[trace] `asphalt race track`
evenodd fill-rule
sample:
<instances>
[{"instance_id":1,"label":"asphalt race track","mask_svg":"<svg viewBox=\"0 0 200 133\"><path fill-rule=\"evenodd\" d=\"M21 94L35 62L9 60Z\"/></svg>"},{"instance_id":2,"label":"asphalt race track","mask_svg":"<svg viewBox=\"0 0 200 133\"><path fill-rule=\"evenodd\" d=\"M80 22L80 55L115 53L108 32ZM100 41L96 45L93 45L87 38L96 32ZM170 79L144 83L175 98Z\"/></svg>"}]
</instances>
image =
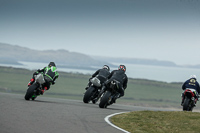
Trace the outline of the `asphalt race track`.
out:
<instances>
[{"instance_id":1,"label":"asphalt race track","mask_svg":"<svg viewBox=\"0 0 200 133\"><path fill-rule=\"evenodd\" d=\"M148 108L133 106L128 106L116 104L110 106L106 109L100 109L97 104L91 104L93 103L86 104L81 101L71 100L53 98L49 98L42 96L38 97L35 101L28 101L24 100L24 95L14 94L0 93L0 133L123 133L120 130L116 129L105 122L104 118L109 115L114 113L135 111L142 110L161 110L159 109Z\"/></svg>"}]
</instances>

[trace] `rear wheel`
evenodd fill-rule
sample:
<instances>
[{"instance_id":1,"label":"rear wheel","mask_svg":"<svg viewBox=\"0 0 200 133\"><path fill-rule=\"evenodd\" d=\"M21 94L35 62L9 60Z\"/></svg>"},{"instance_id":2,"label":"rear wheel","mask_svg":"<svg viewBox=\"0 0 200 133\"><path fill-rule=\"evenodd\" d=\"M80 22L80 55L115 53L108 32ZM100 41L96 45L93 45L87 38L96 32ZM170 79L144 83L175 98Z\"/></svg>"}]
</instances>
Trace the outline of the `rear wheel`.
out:
<instances>
[{"instance_id":1,"label":"rear wheel","mask_svg":"<svg viewBox=\"0 0 200 133\"><path fill-rule=\"evenodd\" d=\"M189 111L189 105L190 99L186 97L183 104L183 111Z\"/></svg>"},{"instance_id":2,"label":"rear wheel","mask_svg":"<svg viewBox=\"0 0 200 133\"><path fill-rule=\"evenodd\" d=\"M100 101L99 106L101 108L107 108L108 102L110 100L111 96L111 92L110 91L106 91Z\"/></svg>"},{"instance_id":3,"label":"rear wheel","mask_svg":"<svg viewBox=\"0 0 200 133\"><path fill-rule=\"evenodd\" d=\"M96 91L94 87L89 87L85 93L84 97L83 98L83 102L85 103L89 103L92 98L96 92L94 91Z\"/></svg>"}]
</instances>

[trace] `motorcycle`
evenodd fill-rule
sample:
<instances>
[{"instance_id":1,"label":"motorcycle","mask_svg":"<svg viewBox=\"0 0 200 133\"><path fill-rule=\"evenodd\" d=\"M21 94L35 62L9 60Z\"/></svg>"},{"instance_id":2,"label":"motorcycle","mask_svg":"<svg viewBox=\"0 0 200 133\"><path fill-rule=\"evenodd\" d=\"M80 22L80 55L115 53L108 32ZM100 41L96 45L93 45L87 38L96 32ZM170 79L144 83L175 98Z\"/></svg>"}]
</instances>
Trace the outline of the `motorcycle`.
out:
<instances>
[{"instance_id":1,"label":"motorcycle","mask_svg":"<svg viewBox=\"0 0 200 133\"><path fill-rule=\"evenodd\" d=\"M115 103L116 98L118 98L119 92L118 82L119 83L117 80L113 80L109 83L109 87L106 88L105 91L102 96L100 100L99 107L102 108L108 108L106 107L112 104Z\"/></svg>"},{"instance_id":2,"label":"motorcycle","mask_svg":"<svg viewBox=\"0 0 200 133\"><path fill-rule=\"evenodd\" d=\"M86 91L83 98L83 102L85 103L89 103L91 100L94 105L97 101L98 101L100 97L103 92L102 89L102 85L100 81L97 77L93 77L95 78L90 79L91 84Z\"/></svg>"},{"instance_id":3,"label":"motorcycle","mask_svg":"<svg viewBox=\"0 0 200 133\"><path fill-rule=\"evenodd\" d=\"M31 85L29 86L26 93L24 98L26 99L24 100L31 100L29 99L35 100L37 97L38 96L40 95L43 87L43 84L47 82L49 82L52 80L47 76L43 75L43 73L39 73L38 75L35 75L35 82Z\"/></svg>"},{"instance_id":4,"label":"motorcycle","mask_svg":"<svg viewBox=\"0 0 200 133\"><path fill-rule=\"evenodd\" d=\"M197 97L197 93L195 89L186 89L183 94L184 95L183 110L184 111L192 111L195 106L195 100Z\"/></svg>"}]
</instances>

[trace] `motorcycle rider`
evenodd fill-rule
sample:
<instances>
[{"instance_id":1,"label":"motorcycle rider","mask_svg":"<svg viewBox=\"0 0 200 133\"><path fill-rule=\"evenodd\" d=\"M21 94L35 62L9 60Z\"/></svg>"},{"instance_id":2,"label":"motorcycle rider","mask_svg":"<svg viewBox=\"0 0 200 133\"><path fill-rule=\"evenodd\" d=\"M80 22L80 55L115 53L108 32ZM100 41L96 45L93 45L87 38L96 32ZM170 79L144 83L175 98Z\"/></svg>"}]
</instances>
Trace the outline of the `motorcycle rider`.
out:
<instances>
[{"instance_id":1,"label":"motorcycle rider","mask_svg":"<svg viewBox=\"0 0 200 133\"><path fill-rule=\"evenodd\" d=\"M105 65L101 68L103 69L98 69L92 76L89 80L89 82L86 88L84 89L87 90L92 83L90 81L92 78L97 77L100 81L101 85L102 84L106 81L108 76L110 73L110 69L108 65Z\"/></svg>"},{"instance_id":2,"label":"motorcycle rider","mask_svg":"<svg viewBox=\"0 0 200 133\"><path fill-rule=\"evenodd\" d=\"M189 79L184 82L182 86L182 90L186 91L184 90L189 89L195 89L197 93L196 96L195 103L195 105L198 99L198 95L200 92L200 87L196 77L196 75L191 75ZM181 105L183 105L184 100L185 96L184 98L184 91L182 94L182 100Z\"/></svg>"},{"instance_id":3,"label":"motorcycle rider","mask_svg":"<svg viewBox=\"0 0 200 133\"><path fill-rule=\"evenodd\" d=\"M118 85L117 85L119 88L119 94L115 96L113 103L114 102L115 104L116 99L124 96L124 90L127 88L128 78L126 74L125 75L126 69L125 65L119 65L118 70L113 70L109 76L108 75L108 79L105 83L105 86L106 88L110 86L109 85L112 80L116 80L119 81Z\"/></svg>"},{"instance_id":4,"label":"motorcycle rider","mask_svg":"<svg viewBox=\"0 0 200 133\"><path fill-rule=\"evenodd\" d=\"M55 84L55 80L58 78L59 74L56 70L57 69L55 64L54 62L50 62L47 67L41 68L43 69L38 69L37 71L33 73L33 75L32 80L31 78L29 84L28 82L28 87L34 83L35 79L35 75L39 74L40 73L44 73L44 75L49 77L52 81L50 82L45 82L44 87L43 85L43 89L42 89L40 94L43 95L44 91L49 90L51 84L53 85Z\"/></svg>"}]
</instances>

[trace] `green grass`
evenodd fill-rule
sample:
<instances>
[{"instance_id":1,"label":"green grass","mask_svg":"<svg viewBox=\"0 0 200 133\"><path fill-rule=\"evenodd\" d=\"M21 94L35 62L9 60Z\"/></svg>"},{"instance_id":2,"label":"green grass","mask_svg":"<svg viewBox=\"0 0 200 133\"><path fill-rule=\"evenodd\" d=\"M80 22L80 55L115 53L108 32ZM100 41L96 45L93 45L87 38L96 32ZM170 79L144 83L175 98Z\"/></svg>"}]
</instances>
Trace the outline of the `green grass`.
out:
<instances>
[{"instance_id":1,"label":"green grass","mask_svg":"<svg viewBox=\"0 0 200 133\"><path fill-rule=\"evenodd\" d=\"M182 83L169 83L149 80L141 79L135 79L129 78L128 86L125 92L125 96L117 100L117 103L120 103L132 105L142 106L165 107L169 107L180 108L181 96L180 96L182 92L181 87ZM56 84L51 87L43 96L49 96L62 98L71 99L82 100L84 91L85 93L85 88L88 82L88 80L91 75L75 74L73 73L59 72L60 75L56 82ZM23 69L7 67L0 67L0 91L5 92L18 93L25 94L27 87L27 85L34 71Z\"/></svg>"},{"instance_id":2,"label":"green grass","mask_svg":"<svg viewBox=\"0 0 200 133\"><path fill-rule=\"evenodd\" d=\"M190 133L199 133L200 129L199 122L200 124L200 113L194 112L175 112L153 111L136 111L134 112L127 113L116 115L111 118L111 122L119 127L124 129L132 133Z\"/></svg>"}]
</instances>

